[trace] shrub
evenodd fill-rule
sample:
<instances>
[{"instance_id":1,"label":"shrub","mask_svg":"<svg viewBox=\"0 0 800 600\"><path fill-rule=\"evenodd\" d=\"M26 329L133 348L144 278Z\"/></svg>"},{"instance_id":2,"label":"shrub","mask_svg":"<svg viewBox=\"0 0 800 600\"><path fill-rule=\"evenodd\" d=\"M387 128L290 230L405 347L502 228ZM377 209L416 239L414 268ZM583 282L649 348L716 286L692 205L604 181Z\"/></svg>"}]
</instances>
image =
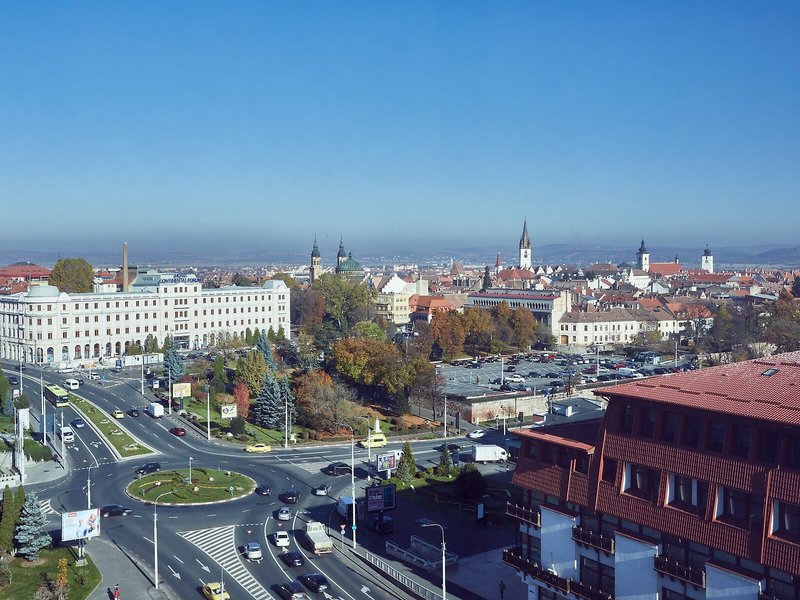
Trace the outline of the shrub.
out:
<instances>
[{"instance_id":1,"label":"shrub","mask_svg":"<svg viewBox=\"0 0 800 600\"><path fill-rule=\"evenodd\" d=\"M301 439L304 440L308 440L309 438L309 432L307 431L302 431L301 434Z\"/></svg>"},{"instance_id":2,"label":"shrub","mask_svg":"<svg viewBox=\"0 0 800 600\"><path fill-rule=\"evenodd\" d=\"M243 418L237 416L230 421L230 431L235 435L241 435L245 433L245 422Z\"/></svg>"},{"instance_id":3,"label":"shrub","mask_svg":"<svg viewBox=\"0 0 800 600\"><path fill-rule=\"evenodd\" d=\"M53 456L52 450L48 447L42 445L31 439L25 439L23 448L25 454L28 459L37 462L48 461L52 460Z\"/></svg>"},{"instance_id":4,"label":"shrub","mask_svg":"<svg viewBox=\"0 0 800 600\"><path fill-rule=\"evenodd\" d=\"M322 437L320 433L318 432L314 432L314 440L317 441L321 441Z\"/></svg>"}]
</instances>

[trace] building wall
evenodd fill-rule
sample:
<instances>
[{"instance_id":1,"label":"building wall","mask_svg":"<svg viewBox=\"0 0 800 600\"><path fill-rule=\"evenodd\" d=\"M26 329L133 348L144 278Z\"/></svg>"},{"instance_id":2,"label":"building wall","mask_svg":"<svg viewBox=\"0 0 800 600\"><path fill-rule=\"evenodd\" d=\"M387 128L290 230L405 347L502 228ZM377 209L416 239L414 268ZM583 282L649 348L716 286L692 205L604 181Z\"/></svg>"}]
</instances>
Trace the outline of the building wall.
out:
<instances>
[{"instance_id":1,"label":"building wall","mask_svg":"<svg viewBox=\"0 0 800 600\"><path fill-rule=\"evenodd\" d=\"M554 568L560 577L578 579L576 551L575 543L572 537L572 530L576 523L576 517L541 507L541 524L542 566L546 568Z\"/></svg>"},{"instance_id":2,"label":"building wall","mask_svg":"<svg viewBox=\"0 0 800 600\"><path fill-rule=\"evenodd\" d=\"M615 553L614 557L615 579L615 600L641 600L654 598L654 591L658 589L658 580L657 573L654 568L654 558L658 553L658 545L646 542L617 532L615 536Z\"/></svg>"},{"instance_id":3,"label":"building wall","mask_svg":"<svg viewBox=\"0 0 800 600\"><path fill-rule=\"evenodd\" d=\"M758 581L707 563L706 568L706 599L719 598L724 598L727 600L756 600L761 591L759 582Z\"/></svg>"}]
</instances>

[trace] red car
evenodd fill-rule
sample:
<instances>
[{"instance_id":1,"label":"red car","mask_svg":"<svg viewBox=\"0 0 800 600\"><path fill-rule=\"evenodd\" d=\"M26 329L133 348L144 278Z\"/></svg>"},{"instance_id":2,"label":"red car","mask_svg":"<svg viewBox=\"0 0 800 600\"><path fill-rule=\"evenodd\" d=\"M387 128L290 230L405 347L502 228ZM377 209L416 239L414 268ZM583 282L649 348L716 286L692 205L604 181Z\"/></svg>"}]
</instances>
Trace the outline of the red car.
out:
<instances>
[{"instance_id":1,"label":"red car","mask_svg":"<svg viewBox=\"0 0 800 600\"><path fill-rule=\"evenodd\" d=\"M184 428L180 427L174 427L169 430L169 432L177 436L181 437L186 435L186 431Z\"/></svg>"}]
</instances>

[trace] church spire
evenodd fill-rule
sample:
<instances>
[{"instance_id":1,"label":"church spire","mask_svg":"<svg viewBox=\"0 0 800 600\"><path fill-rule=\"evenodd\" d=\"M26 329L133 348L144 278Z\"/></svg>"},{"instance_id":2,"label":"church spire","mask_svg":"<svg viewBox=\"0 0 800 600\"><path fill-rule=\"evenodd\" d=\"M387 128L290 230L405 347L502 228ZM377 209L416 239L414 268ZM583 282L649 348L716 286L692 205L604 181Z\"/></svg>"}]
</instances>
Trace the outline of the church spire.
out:
<instances>
[{"instance_id":1,"label":"church spire","mask_svg":"<svg viewBox=\"0 0 800 600\"><path fill-rule=\"evenodd\" d=\"M528 233L527 220L525 217L522 234L519 244L519 268L524 269L531 269L532 263L531 241Z\"/></svg>"}]
</instances>

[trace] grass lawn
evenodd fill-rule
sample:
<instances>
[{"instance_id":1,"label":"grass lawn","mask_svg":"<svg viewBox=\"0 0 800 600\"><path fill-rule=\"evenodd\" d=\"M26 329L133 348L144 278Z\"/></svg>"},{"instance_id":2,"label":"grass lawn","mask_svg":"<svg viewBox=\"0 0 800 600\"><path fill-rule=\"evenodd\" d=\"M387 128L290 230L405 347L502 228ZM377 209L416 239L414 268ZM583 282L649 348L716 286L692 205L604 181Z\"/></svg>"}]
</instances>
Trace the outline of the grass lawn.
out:
<instances>
[{"instance_id":1,"label":"grass lawn","mask_svg":"<svg viewBox=\"0 0 800 600\"><path fill-rule=\"evenodd\" d=\"M68 578L70 586L68 600L84 600L101 581L101 576L97 568L89 557L86 567L78 567L74 565L76 559L71 548L62 547L52 550L44 550L39 554L41 563L29 563L23 558L14 558L10 563L12 578L11 584L5 588L0 588L0 597L7 598L27 599L33 598L36 590L41 582L46 578L54 580L57 574L59 558L66 558Z\"/></svg>"},{"instance_id":2,"label":"grass lawn","mask_svg":"<svg viewBox=\"0 0 800 600\"><path fill-rule=\"evenodd\" d=\"M0 415L0 433L7 433L14 434L14 416L4 416Z\"/></svg>"},{"instance_id":3,"label":"grass lawn","mask_svg":"<svg viewBox=\"0 0 800 600\"><path fill-rule=\"evenodd\" d=\"M253 491L256 483L248 477L236 472L198 467L192 469L192 484L184 483L188 476L188 469L163 471L147 475L129 484L128 492L135 498L147 501L155 501L157 497L162 496L160 501L166 503L198 503L229 499ZM233 493L229 490L232 485Z\"/></svg>"},{"instance_id":4,"label":"grass lawn","mask_svg":"<svg viewBox=\"0 0 800 600\"><path fill-rule=\"evenodd\" d=\"M112 444L122 457L129 457L147 454L153 452L148 448L137 444L130 435L119 426L118 420L100 409L90 402L84 399L71 395L71 400L74 405L79 408L86 418L92 422L102 433L109 443Z\"/></svg>"},{"instance_id":5,"label":"grass lawn","mask_svg":"<svg viewBox=\"0 0 800 600\"><path fill-rule=\"evenodd\" d=\"M283 431L265 429L248 422L246 425L246 431L250 437L249 441L242 443L248 445L254 443L262 442L275 446L282 446L285 438ZM184 409L189 413L198 415L198 423L201 427L205 428L207 421L207 406L206 402L201 402L192 398L184 399ZM212 407L211 422L212 435L216 432L224 431L226 434L229 429L228 421L220 418ZM297 439L300 440L300 433L305 429L300 427L293 425L291 430L297 435ZM237 441L234 437L230 441Z\"/></svg>"}]
</instances>

